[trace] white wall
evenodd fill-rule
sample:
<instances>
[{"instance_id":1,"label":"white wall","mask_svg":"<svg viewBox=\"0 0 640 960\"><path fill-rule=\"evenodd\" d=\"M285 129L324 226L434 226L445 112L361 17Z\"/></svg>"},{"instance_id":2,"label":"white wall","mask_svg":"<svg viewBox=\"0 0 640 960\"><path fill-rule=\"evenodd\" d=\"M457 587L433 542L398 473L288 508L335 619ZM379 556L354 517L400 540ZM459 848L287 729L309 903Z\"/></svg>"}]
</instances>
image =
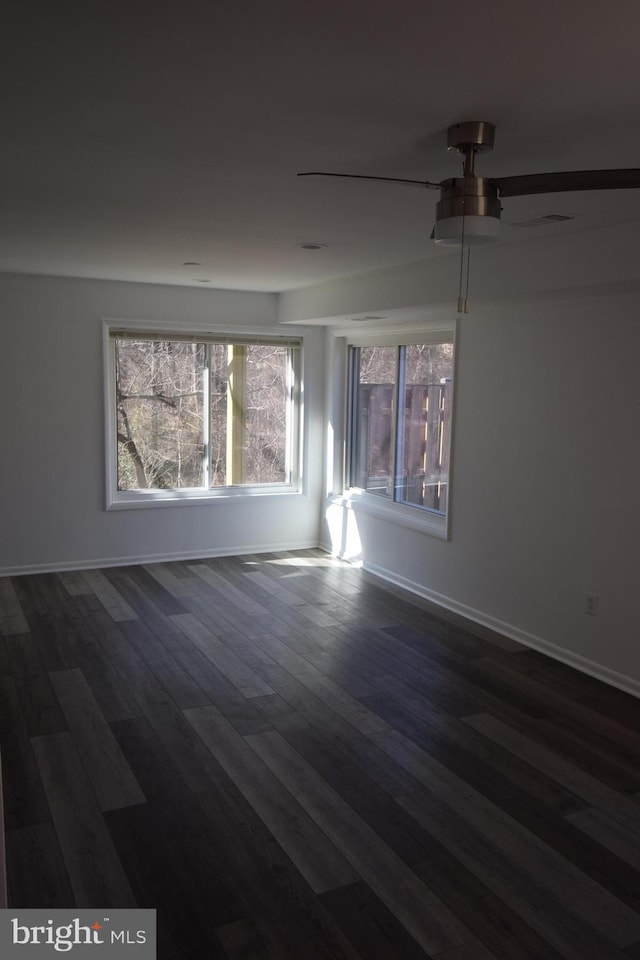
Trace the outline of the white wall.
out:
<instances>
[{"instance_id":1,"label":"white wall","mask_svg":"<svg viewBox=\"0 0 640 960\"><path fill-rule=\"evenodd\" d=\"M370 516L357 518L365 566L474 618L640 693L640 551L639 444L640 262L627 252L634 249L635 224L572 236L550 244L531 242L493 250L474 260L472 312L460 320L450 539L447 543ZM172 556L238 552L315 543L325 487L322 476L324 365L321 331L307 326L305 389L309 441L305 471L309 486L307 497L105 512L101 317L269 326L274 323L277 299L274 295L46 278L0 276L1 343L0 397L4 411L0 510L0 572ZM446 257L287 294L280 297L280 319L288 321L427 304L445 299ZM600 614L594 619L584 613L584 592L599 594Z\"/></svg>"},{"instance_id":2,"label":"white wall","mask_svg":"<svg viewBox=\"0 0 640 960\"><path fill-rule=\"evenodd\" d=\"M305 328L305 386L308 448L305 463L306 495L225 499L203 505L184 505L110 512L105 511L102 318L162 321L186 327L191 323L274 329L277 296L268 294L43 277L0 275L0 397L3 420L0 483L0 574L171 557L186 557L300 547L317 543L322 477L311 471L309 451L322 445L323 364L322 331Z\"/></svg>"},{"instance_id":3,"label":"white wall","mask_svg":"<svg viewBox=\"0 0 640 960\"><path fill-rule=\"evenodd\" d=\"M470 284L470 299L472 310L484 302L497 299L530 297L565 298L577 295L588 288L590 293L618 292L638 287L640 272L637 250L639 223L634 221L592 230L547 236L514 243L474 248L471 261ZM305 288L288 291L279 297L278 318L280 323L325 322L356 314L376 314L419 305L442 309L449 314L454 310L458 291L459 271L459 254L450 248L437 250L433 259L373 272L355 275Z\"/></svg>"},{"instance_id":4,"label":"white wall","mask_svg":"<svg viewBox=\"0 0 640 960\"><path fill-rule=\"evenodd\" d=\"M329 504L323 542L338 552L348 526L360 546L365 567L472 618L640 694L640 496L640 376L640 294L636 292L640 266L629 259L613 264L605 243L601 263L594 254L606 231L572 239L571 258L558 261L559 250L534 244L496 249L493 258L485 256L483 278L476 263L473 284L495 298L490 302L474 296L471 313L461 318L459 328L450 541L443 541L369 515ZM434 263L424 263L419 281L413 267L387 271L387 287L383 271L356 279L350 288L342 282L313 289L305 302L302 290L283 298L281 317L310 317L353 312L414 304L438 286ZM585 615L586 591L599 594L599 616ZM396 286L401 272L414 271L415 287ZM571 292L556 290L569 276ZM518 296L518 276L526 296Z\"/></svg>"}]
</instances>

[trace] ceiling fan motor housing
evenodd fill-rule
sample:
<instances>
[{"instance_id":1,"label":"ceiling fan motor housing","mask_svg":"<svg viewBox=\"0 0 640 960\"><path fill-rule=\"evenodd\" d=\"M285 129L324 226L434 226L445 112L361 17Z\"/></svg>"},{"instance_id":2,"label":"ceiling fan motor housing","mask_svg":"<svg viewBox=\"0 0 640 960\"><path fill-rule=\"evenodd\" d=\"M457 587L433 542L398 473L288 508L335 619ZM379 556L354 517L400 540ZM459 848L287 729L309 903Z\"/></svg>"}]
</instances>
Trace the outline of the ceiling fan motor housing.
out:
<instances>
[{"instance_id":1,"label":"ceiling fan motor housing","mask_svg":"<svg viewBox=\"0 0 640 960\"><path fill-rule=\"evenodd\" d=\"M475 245L496 240L499 236L501 206L496 185L487 178L469 176L445 180L441 185L441 195L436 207L435 241L445 245L461 245L463 230L465 242Z\"/></svg>"}]
</instances>

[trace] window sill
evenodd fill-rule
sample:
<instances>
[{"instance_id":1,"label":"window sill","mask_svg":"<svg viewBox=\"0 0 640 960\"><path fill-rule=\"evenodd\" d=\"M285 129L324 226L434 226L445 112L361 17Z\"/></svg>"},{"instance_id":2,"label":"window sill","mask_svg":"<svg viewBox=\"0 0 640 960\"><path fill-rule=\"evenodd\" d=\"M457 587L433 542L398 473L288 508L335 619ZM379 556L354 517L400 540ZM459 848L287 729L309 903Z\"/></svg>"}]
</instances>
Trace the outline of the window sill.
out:
<instances>
[{"instance_id":1,"label":"window sill","mask_svg":"<svg viewBox=\"0 0 640 960\"><path fill-rule=\"evenodd\" d=\"M411 507L397 502L387 501L363 491L352 490L336 496L329 497L328 503L332 506L338 506L361 514L370 515L396 525L400 526L444 540L449 540L448 517L431 510L418 507Z\"/></svg>"},{"instance_id":2,"label":"window sill","mask_svg":"<svg viewBox=\"0 0 640 960\"><path fill-rule=\"evenodd\" d=\"M279 484L271 486L232 488L225 488L213 491L187 490L182 491L176 490L148 490L119 492L110 496L106 507L107 511L147 508L210 505L214 503L237 504L246 503L247 499L301 496L302 491L292 486Z\"/></svg>"}]
</instances>

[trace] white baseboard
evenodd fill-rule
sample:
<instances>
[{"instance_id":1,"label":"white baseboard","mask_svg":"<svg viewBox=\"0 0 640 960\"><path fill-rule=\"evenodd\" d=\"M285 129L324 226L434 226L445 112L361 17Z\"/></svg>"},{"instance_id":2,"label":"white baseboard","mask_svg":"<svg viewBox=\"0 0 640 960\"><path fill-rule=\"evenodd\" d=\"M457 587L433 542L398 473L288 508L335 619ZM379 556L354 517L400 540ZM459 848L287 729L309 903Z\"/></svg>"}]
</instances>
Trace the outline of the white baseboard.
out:
<instances>
[{"instance_id":1,"label":"white baseboard","mask_svg":"<svg viewBox=\"0 0 640 960\"><path fill-rule=\"evenodd\" d=\"M333 545L329 539L321 538L317 545L319 549L323 550L323 551L332 556L338 557L340 559L345 559L340 557L336 552Z\"/></svg>"},{"instance_id":2,"label":"white baseboard","mask_svg":"<svg viewBox=\"0 0 640 960\"><path fill-rule=\"evenodd\" d=\"M46 573L53 573L86 569L93 569L106 567L136 565L235 556L282 551L290 551L319 548L318 540L295 543L289 541L270 544L263 543L238 547L223 547L202 551L176 551L159 554L119 557L94 558L89 560L73 560L0 568L0 576L13 576Z\"/></svg>"},{"instance_id":3,"label":"white baseboard","mask_svg":"<svg viewBox=\"0 0 640 960\"><path fill-rule=\"evenodd\" d=\"M465 619L549 656L599 680L640 698L640 681L622 674L596 662L558 646L542 638L524 631L517 627L474 608L468 606L378 566L364 562L363 569L367 572L414 594Z\"/></svg>"}]
</instances>

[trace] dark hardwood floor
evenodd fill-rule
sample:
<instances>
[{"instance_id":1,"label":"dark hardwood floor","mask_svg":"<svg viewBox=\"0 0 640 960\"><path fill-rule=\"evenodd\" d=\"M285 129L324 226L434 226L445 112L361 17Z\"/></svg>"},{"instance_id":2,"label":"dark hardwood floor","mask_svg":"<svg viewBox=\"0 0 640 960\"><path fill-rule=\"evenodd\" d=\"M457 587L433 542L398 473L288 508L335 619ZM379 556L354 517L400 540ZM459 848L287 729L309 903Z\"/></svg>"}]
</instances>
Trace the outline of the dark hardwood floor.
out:
<instances>
[{"instance_id":1,"label":"dark hardwood floor","mask_svg":"<svg viewBox=\"0 0 640 960\"><path fill-rule=\"evenodd\" d=\"M457 623L439 618L429 605L317 550L0 579L0 717L9 905L157 908L160 960L419 960L633 960L640 957L640 701L501 637L473 634Z\"/></svg>"}]
</instances>

